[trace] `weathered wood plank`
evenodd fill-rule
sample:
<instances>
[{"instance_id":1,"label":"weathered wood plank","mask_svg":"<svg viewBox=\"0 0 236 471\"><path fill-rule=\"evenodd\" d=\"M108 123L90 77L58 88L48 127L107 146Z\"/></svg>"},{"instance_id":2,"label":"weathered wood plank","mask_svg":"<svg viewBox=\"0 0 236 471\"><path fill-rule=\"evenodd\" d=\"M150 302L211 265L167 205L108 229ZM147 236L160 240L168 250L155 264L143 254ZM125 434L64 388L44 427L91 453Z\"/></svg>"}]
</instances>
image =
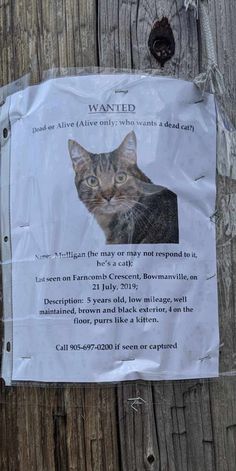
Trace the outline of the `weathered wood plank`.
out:
<instances>
[{"instance_id":1,"label":"weathered wood plank","mask_svg":"<svg viewBox=\"0 0 236 471\"><path fill-rule=\"evenodd\" d=\"M0 470L41 471L70 470L179 471L235 471L236 417L235 378L222 378L216 381L197 381L157 383L136 383L113 386L50 388L19 387L6 389L1 383L0 398L0 441L2 449L0 456ZM103 67L153 68L161 70L156 61L151 56L147 46L149 34L155 20L167 15L173 31L176 44L176 55L164 67L165 74L192 79L206 62L204 55L203 38L198 36L198 26L192 11L186 14L182 0L52 0L0 0L0 78L2 86L30 71L34 83L41 79L43 70L54 67L78 67L99 65ZM235 219L235 187L231 180L222 177L218 179L219 210L222 215L218 225L219 300L221 317L222 367L223 371L235 370L236 357L235 312L236 300L235 277L236 258ZM209 0L210 19L220 67L223 72L229 97L226 102L232 119L236 122L235 104L236 86L236 67L233 59L236 45L236 31L234 24L236 5L234 0ZM132 408L131 397L141 397L145 402Z\"/></svg>"},{"instance_id":2,"label":"weathered wood plank","mask_svg":"<svg viewBox=\"0 0 236 471\"><path fill-rule=\"evenodd\" d=\"M236 121L236 77L235 54L236 34L236 30L234 25L234 21L236 9L235 1L223 0L217 1L209 0L209 14L210 22L216 49L217 60L224 77L226 89L229 97L224 100L227 107L227 111L234 122L235 125Z\"/></svg>"}]
</instances>

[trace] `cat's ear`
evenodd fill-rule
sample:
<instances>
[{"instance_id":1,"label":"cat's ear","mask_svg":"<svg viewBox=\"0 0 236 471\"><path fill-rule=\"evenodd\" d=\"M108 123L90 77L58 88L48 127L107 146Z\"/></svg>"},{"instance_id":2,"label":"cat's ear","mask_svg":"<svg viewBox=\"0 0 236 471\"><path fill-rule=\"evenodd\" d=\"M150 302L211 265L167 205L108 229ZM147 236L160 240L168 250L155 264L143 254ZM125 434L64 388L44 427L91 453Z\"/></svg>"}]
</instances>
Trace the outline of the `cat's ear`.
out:
<instances>
[{"instance_id":1,"label":"cat's ear","mask_svg":"<svg viewBox=\"0 0 236 471\"><path fill-rule=\"evenodd\" d=\"M90 156L89 157L89 152L80 145L80 144L73 140L69 140L68 142L68 146L70 155L73 165L73 167L75 171L89 160Z\"/></svg>"},{"instance_id":2,"label":"cat's ear","mask_svg":"<svg viewBox=\"0 0 236 471\"><path fill-rule=\"evenodd\" d=\"M118 150L120 157L128 160L132 163L136 163L137 162L136 145L136 136L134 132L135 131L132 131L126 136L121 144L118 149Z\"/></svg>"}]
</instances>

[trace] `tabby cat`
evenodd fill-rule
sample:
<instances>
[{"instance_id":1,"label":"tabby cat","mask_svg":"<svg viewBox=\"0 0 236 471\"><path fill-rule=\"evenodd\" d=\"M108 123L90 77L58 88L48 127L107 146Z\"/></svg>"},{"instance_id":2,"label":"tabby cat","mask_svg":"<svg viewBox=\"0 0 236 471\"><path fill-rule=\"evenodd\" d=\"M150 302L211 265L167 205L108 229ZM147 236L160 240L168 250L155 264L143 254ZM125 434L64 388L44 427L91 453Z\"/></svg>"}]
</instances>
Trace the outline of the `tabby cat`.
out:
<instances>
[{"instance_id":1,"label":"tabby cat","mask_svg":"<svg viewBox=\"0 0 236 471\"><path fill-rule=\"evenodd\" d=\"M88 210L93 215L105 234L107 244L130 244L179 243L177 196L167 188L155 185L140 169L137 164L136 143L136 137L134 132L130 132L117 149L107 153L95 154L89 152L73 139L68 142L70 155L75 173L75 183L79 198L84 204Z\"/></svg>"}]
</instances>

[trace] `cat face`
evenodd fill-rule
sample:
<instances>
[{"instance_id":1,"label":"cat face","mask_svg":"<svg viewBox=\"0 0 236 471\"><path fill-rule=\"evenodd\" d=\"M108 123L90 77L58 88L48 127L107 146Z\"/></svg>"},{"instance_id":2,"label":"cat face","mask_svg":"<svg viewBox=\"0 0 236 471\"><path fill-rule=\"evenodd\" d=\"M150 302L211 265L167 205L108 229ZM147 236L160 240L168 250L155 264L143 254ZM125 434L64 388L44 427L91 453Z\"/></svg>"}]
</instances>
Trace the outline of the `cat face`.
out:
<instances>
[{"instance_id":1,"label":"cat face","mask_svg":"<svg viewBox=\"0 0 236 471\"><path fill-rule=\"evenodd\" d=\"M96 215L103 214L111 214L119 212L126 212L134 206L140 197L144 183L148 184L150 181L141 171L137 166L136 145L136 137L134 132L130 132L125 138L119 147L113 151L108 153L94 154L90 153L74 140L68 140L69 150L75 172L75 182L79 197L91 213Z\"/></svg>"}]
</instances>

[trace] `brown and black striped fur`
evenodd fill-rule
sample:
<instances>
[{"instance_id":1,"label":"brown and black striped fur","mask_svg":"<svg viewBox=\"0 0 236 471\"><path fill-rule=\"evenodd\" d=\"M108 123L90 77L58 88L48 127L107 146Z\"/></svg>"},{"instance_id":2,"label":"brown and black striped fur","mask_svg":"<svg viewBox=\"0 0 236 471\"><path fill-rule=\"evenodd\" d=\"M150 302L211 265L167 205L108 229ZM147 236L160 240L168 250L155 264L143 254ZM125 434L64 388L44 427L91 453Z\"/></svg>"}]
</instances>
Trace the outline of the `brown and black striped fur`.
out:
<instances>
[{"instance_id":1,"label":"brown and black striped fur","mask_svg":"<svg viewBox=\"0 0 236 471\"><path fill-rule=\"evenodd\" d=\"M118 148L108 153L92 154L75 141L69 140L69 150L75 172L75 183L80 200L84 203L90 213L93 214L105 234L107 244L128 244L179 243L177 195L168 189L154 184L137 166L136 143L135 132L130 132Z\"/></svg>"}]
</instances>

